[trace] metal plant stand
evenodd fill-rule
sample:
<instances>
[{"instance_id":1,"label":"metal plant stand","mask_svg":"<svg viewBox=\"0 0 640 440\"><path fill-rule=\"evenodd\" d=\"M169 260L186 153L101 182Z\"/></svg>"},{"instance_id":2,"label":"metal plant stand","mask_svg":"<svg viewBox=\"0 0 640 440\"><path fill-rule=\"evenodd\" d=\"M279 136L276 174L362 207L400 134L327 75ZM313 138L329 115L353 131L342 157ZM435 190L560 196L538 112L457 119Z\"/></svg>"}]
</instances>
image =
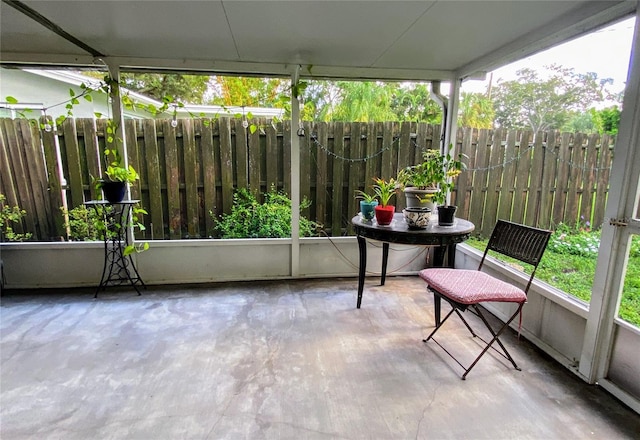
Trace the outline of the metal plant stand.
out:
<instances>
[{"instance_id":1,"label":"metal plant stand","mask_svg":"<svg viewBox=\"0 0 640 440\"><path fill-rule=\"evenodd\" d=\"M104 250L104 259L101 280L94 296L96 299L99 292L110 286L130 285L141 295L138 284L147 289L137 270L131 255L124 255L124 250L130 243L127 230L130 223L132 206L139 202L139 200L126 200L116 203L112 203L102 200L93 200L84 203L87 207L92 207L103 220L106 227L103 232Z\"/></svg>"}]
</instances>

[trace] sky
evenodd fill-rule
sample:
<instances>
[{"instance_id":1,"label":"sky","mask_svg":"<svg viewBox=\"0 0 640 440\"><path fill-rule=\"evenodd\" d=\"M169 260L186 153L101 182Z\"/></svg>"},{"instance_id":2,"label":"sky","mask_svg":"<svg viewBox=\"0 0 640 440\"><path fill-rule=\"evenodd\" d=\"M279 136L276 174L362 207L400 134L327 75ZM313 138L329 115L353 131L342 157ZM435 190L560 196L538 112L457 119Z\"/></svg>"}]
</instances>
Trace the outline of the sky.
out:
<instances>
[{"instance_id":1,"label":"sky","mask_svg":"<svg viewBox=\"0 0 640 440\"><path fill-rule=\"evenodd\" d=\"M516 71L524 67L534 68L552 64L558 64L568 68L574 68L576 73L596 72L599 79L612 78L614 82L609 88L612 92L618 92L624 89L628 68L635 19L631 18L608 27L503 67L493 71L493 80L494 84L498 79L509 80L516 78ZM473 92L485 92L489 83L490 76L488 73L485 81L471 80L463 82L462 91Z\"/></svg>"}]
</instances>

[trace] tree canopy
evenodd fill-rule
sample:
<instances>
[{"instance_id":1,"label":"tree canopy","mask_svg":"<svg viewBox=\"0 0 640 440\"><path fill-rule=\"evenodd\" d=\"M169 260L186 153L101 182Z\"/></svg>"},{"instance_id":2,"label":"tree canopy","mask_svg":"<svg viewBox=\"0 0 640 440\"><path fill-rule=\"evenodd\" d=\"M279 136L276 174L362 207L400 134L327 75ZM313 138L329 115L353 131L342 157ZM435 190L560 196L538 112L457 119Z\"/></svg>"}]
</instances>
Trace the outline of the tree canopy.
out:
<instances>
[{"instance_id":1,"label":"tree canopy","mask_svg":"<svg viewBox=\"0 0 640 440\"><path fill-rule=\"evenodd\" d=\"M463 127L492 128L496 125L507 128L529 129L535 131L552 129L616 134L620 116L620 107L614 106L600 110L595 110L595 104L616 98L607 93L606 86L611 80L598 78L595 73L582 74L558 65L550 65L540 72L529 67L516 72L517 79L505 81L499 80L492 94L462 92L457 123ZM335 81L313 80L302 82L300 86L302 107L300 116L304 120L331 121L413 121L439 124L442 120L441 108L431 97L429 85L425 83L366 81ZM127 74L122 75L124 86L164 102L168 100L185 104L214 104L228 106L250 106L284 108L290 116L289 78L272 78L163 74Z\"/></svg>"},{"instance_id":2,"label":"tree canopy","mask_svg":"<svg viewBox=\"0 0 640 440\"><path fill-rule=\"evenodd\" d=\"M494 94L495 121L499 126L507 128L528 128L535 132L542 130L559 129L576 113L585 113L594 103L602 101L604 96L604 86L611 80L598 80L596 73L579 74L570 69L556 65L546 66L546 77L541 76L538 71L528 68L522 69L516 72L517 78L509 81L499 81Z\"/></svg>"},{"instance_id":3,"label":"tree canopy","mask_svg":"<svg viewBox=\"0 0 640 440\"><path fill-rule=\"evenodd\" d=\"M434 123L440 123L442 118L442 112L439 105L431 99L427 84L417 83L339 81L335 82L325 81L309 81L303 94L304 100L303 119L312 120L329 121L333 120L366 122L377 121L414 121Z\"/></svg>"},{"instance_id":4,"label":"tree canopy","mask_svg":"<svg viewBox=\"0 0 640 440\"><path fill-rule=\"evenodd\" d=\"M145 73L141 74L137 73L123 73L121 76L121 81L124 87L148 96L161 102L169 96L172 100L181 102L185 104L207 104L204 100L205 94L209 86L210 77L202 75L185 75L169 73Z\"/></svg>"},{"instance_id":5,"label":"tree canopy","mask_svg":"<svg viewBox=\"0 0 640 440\"><path fill-rule=\"evenodd\" d=\"M495 113L492 100L484 94L480 93L474 93L462 92L460 102L458 124L463 127L467 127L483 129L488 129L493 128Z\"/></svg>"}]
</instances>

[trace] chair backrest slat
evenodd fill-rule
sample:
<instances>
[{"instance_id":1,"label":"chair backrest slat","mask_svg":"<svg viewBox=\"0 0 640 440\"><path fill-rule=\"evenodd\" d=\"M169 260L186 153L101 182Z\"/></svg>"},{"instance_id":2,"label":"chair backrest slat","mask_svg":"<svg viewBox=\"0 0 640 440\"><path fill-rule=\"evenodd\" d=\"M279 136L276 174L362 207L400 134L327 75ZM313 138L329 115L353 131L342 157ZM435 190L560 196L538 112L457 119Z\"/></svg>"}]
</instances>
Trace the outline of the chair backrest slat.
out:
<instances>
[{"instance_id":1,"label":"chair backrest slat","mask_svg":"<svg viewBox=\"0 0 640 440\"><path fill-rule=\"evenodd\" d=\"M551 231L540 229L503 220L498 220L495 226L486 248L478 269L481 269L488 252L490 250L515 259L533 266L533 270L530 277L529 282L525 290L527 292L535 273L537 267L540 262L552 233Z\"/></svg>"}]
</instances>

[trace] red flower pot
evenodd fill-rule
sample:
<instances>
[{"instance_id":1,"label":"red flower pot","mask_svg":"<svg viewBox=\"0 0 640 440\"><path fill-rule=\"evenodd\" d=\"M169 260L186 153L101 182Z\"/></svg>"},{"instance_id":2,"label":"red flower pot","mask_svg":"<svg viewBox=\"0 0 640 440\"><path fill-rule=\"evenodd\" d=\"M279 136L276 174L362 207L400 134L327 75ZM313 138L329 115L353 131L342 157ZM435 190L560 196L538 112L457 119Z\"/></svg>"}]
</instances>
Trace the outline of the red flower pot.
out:
<instances>
[{"instance_id":1,"label":"red flower pot","mask_svg":"<svg viewBox=\"0 0 640 440\"><path fill-rule=\"evenodd\" d=\"M376 220L379 225L388 225L392 222L395 211L395 206L388 205L384 206L379 205L375 207L375 214Z\"/></svg>"}]
</instances>

